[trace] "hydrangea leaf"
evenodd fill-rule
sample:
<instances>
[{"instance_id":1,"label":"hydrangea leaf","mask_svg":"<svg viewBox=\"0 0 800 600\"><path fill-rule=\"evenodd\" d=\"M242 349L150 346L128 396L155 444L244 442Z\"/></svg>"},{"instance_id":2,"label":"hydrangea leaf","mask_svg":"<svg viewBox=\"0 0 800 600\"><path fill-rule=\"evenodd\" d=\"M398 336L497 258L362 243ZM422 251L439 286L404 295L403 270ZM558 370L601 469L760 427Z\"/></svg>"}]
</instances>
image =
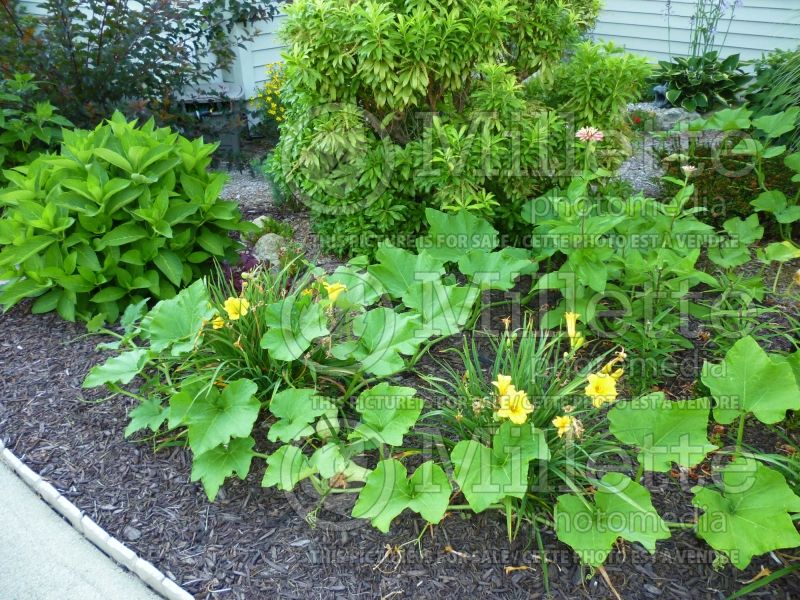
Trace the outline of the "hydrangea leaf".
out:
<instances>
[{"instance_id":1,"label":"hydrangea leaf","mask_svg":"<svg viewBox=\"0 0 800 600\"><path fill-rule=\"evenodd\" d=\"M737 568L744 569L749 565L753 557L776 549L800 547L800 537L789 513L800 513L800 499L787 484L782 474L766 467L752 459L741 458L727 465L722 472L722 490L718 491L700 486L693 488L693 504L704 511L697 524L697 534L716 550L725 552Z\"/></svg>"},{"instance_id":2,"label":"hydrangea leaf","mask_svg":"<svg viewBox=\"0 0 800 600\"><path fill-rule=\"evenodd\" d=\"M148 428L155 433L167 419L168 409L163 407L160 400L153 398L146 398L136 407L129 414L130 421L124 432L124 436L128 437L134 433L143 429Z\"/></svg>"},{"instance_id":3,"label":"hydrangea leaf","mask_svg":"<svg viewBox=\"0 0 800 600\"><path fill-rule=\"evenodd\" d=\"M171 399L171 411L177 400L179 412L181 402L191 402L191 406L185 413L185 421L188 426L189 444L195 454L201 454L221 444L227 444L232 437L249 437L262 405L254 396L257 391L257 384L244 378L228 383L221 393L214 388L209 388L205 394L201 393L193 398L188 394L183 398L179 393Z\"/></svg>"},{"instance_id":4,"label":"hydrangea leaf","mask_svg":"<svg viewBox=\"0 0 800 600\"><path fill-rule=\"evenodd\" d=\"M417 239L417 247L420 251L425 250L438 260L456 262L469 251L479 249L488 252L496 248L499 243L498 231L491 226L488 222L466 211L461 211L454 214L442 212L431 208L426 208L425 212L430 228L426 237Z\"/></svg>"},{"instance_id":5,"label":"hydrangea leaf","mask_svg":"<svg viewBox=\"0 0 800 600\"><path fill-rule=\"evenodd\" d=\"M219 490L226 478L234 474L243 479L248 475L253 455L253 447L256 441L251 437L231 439L228 444L218 446L199 455L194 457L191 476L192 481L200 480L210 501L214 501Z\"/></svg>"},{"instance_id":6,"label":"hydrangea leaf","mask_svg":"<svg viewBox=\"0 0 800 600\"><path fill-rule=\"evenodd\" d=\"M289 442L313 434L314 428L310 425L316 418L324 414L334 407L330 401L320 396L315 389L306 389L290 388L277 393L270 402L269 409L274 416L278 417L278 421L271 425L267 435L271 442L279 441Z\"/></svg>"},{"instance_id":7,"label":"hydrangea leaf","mask_svg":"<svg viewBox=\"0 0 800 600\"><path fill-rule=\"evenodd\" d=\"M262 480L262 487L275 487L284 491L291 491L297 483L315 473L315 468L311 466L307 458L298 447L290 445L284 445L266 459L268 466Z\"/></svg>"},{"instance_id":8,"label":"hydrangea leaf","mask_svg":"<svg viewBox=\"0 0 800 600\"><path fill-rule=\"evenodd\" d=\"M402 370L405 365L401 354L412 355L425 338L417 334L422 324L419 315L410 312L399 314L386 307L379 307L366 312L353 320L353 333L359 339L341 343L332 347L331 352L334 357L343 360L355 360L361 363L364 370L381 377L387 376Z\"/></svg>"},{"instance_id":9,"label":"hydrangea leaf","mask_svg":"<svg viewBox=\"0 0 800 600\"><path fill-rule=\"evenodd\" d=\"M517 252L504 250L497 252L488 253L482 250L473 250L460 258L458 262L459 270L465 275L469 277L471 282L479 286L481 290L493 289L498 290L509 290L514 287L516 280L521 274L530 272L534 265L531 260L520 258Z\"/></svg>"},{"instance_id":10,"label":"hydrangea leaf","mask_svg":"<svg viewBox=\"0 0 800 600\"><path fill-rule=\"evenodd\" d=\"M607 473L598 483L593 503L575 494L559 495L555 509L556 532L558 539L570 546L579 556L584 564L594 567L602 566L618 538L641 543L651 554L655 552L656 541L670 538L669 529L654 508L648 490L621 473Z\"/></svg>"},{"instance_id":11,"label":"hydrangea leaf","mask_svg":"<svg viewBox=\"0 0 800 600\"><path fill-rule=\"evenodd\" d=\"M418 282L408 289L402 298L405 306L418 312L422 320L422 330L418 333L423 337L427 337L457 334L465 324L479 295L478 287L464 287L456 285L444 285L440 280L431 282Z\"/></svg>"},{"instance_id":12,"label":"hydrangea leaf","mask_svg":"<svg viewBox=\"0 0 800 600\"><path fill-rule=\"evenodd\" d=\"M215 313L204 280L198 280L172 298L158 302L143 320L142 329L150 343L151 349L157 353L169 348L172 356L178 356L194 349L202 335L204 324L212 318Z\"/></svg>"},{"instance_id":13,"label":"hydrangea leaf","mask_svg":"<svg viewBox=\"0 0 800 600\"><path fill-rule=\"evenodd\" d=\"M708 442L707 432L710 401L706 398L673 402L665 399L662 391L646 395L636 400L619 402L608 413L611 433L622 442L639 448L638 460L647 471L668 472L673 462L685 467L692 467L702 462L706 455L718 447Z\"/></svg>"},{"instance_id":14,"label":"hydrangea leaf","mask_svg":"<svg viewBox=\"0 0 800 600\"><path fill-rule=\"evenodd\" d=\"M380 281L390 295L398 299L415 283L421 281L431 281L440 279L445 272L442 261L434 257L426 251L415 254L409 251L384 244L377 251L375 256L377 263L368 267L368 272Z\"/></svg>"},{"instance_id":15,"label":"hydrangea leaf","mask_svg":"<svg viewBox=\"0 0 800 600\"><path fill-rule=\"evenodd\" d=\"M788 409L800 410L800 389L790 364L785 361L772 359L750 335L737 341L727 353L722 363L716 364L704 363L701 380L710 390L716 402L714 409L714 417L719 423L728 424L744 414L752 413L762 422L768 424L776 423L784 419Z\"/></svg>"},{"instance_id":16,"label":"hydrangea leaf","mask_svg":"<svg viewBox=\"0 0 800 600\"><path fill-rule=\"evenodd\" d=\"M82 384L85 389L100 386L109 383L119 383L125 385L131 382L135 376L139 374L149 356L148 350L143 348L137 348L109 358L102 364L93 366L90 370Z\"/></svg>"},{"instance_id":17,"label":"hydrangea leaf","mask_svg":"<svg viewBox=\"0 0 800 600\"><path fill-rule=\"evenodd\" d=\"M360 394L356 402L356 410L361 416L361 422L353 432L352 437L368 440L393 446L400 446L403 442L403 436L413 427L420 415L423 404L422 400L416 396L416 389L408 387L391 386L384 381Z\"/></svg>"},{"instance_id":18,"label":"hydrangea leaf","mask_svg":"<svg viewBox=\"0 0 800 600\"><path fill-rule=\"evenodd\" d=\"M297 359L310 347L313 340L330 334L326 316L322 307L307 297L290 296L284 299L266 306L264 313L264 323L270 328L262 337L260 344L262 348L267 349L272 359L290 362Z\"/></svg>"},{"instance_id":19,"label":"hydrangea leaf","mask_svg":"<svg viewBox=\"0 0 800 600\"><path fill-rule=\"evenodd\" d=\"M454 478L472 509L476 512L481 512L507 496L522 498L527 490L529 463L535 459L546 460L550 455L543 432L534 428L530 423L518 427L506 420L492 437L492 448L487 447L475 440L463 440L457 443L450 456L455 468Z\"/></svg>"},{"instance_id":20,"label":"hydrangea leaf","mask_svg":"<svg viewBox=\"0 0 800 600\"><path fill-rule=\"evenodd\" d=\"M353 517L369 519L373 526L384 533L388 532L392 520L406 509L410 509L419 514L429 522L438 523L443 517L449 503L451 488L447 476L440 466L428 461L419 466L409 480L404 466L397 459L381 460L367 478L352 512Z\"/></svg>"}]
</instances>

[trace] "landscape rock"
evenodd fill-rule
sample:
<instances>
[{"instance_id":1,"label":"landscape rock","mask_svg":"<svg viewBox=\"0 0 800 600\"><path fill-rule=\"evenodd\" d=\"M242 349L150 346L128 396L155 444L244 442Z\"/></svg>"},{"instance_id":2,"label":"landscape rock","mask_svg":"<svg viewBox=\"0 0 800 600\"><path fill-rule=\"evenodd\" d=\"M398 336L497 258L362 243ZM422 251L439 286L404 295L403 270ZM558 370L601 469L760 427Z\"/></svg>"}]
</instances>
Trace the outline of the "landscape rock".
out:
<instances>
[{"instance_id":1,"label":"landscape rock","mask_svg":"<svg viewBox=\"0 0 800 600\"><path fill-rule=\"evenodd\" d=\"M677 124L688 122L701 118L697 112L691 112L679 107L660 109L655 111L655 126L657 130L668 131L672 130Z\"/></svg>"},{"instance_id":2,"label":"landscape rock","mask_svg":"<svg viewBox=\"0 0 800 600\"><path fill-rule=\"evenodd\" d=\"M280 264L280 258L281 248L286 245L286 239L275 233L267 233L261 236L255 244L252 251L253 256L259 261L267 263L271 266Z\"/></svg>"}]
</instances>

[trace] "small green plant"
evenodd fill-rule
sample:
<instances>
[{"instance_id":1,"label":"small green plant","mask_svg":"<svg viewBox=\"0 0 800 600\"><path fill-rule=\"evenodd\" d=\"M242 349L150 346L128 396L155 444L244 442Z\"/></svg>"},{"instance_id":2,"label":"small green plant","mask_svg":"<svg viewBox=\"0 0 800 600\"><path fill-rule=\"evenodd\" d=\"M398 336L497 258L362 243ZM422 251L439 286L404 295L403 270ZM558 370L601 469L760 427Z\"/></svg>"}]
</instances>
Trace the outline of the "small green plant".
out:
<instances>
[{"instance_id":1,"label":"small green plant","mask_svg":"<svg viewBox=\"0 0 800 600\"><path fill-rule=\"evenodd\" d=\"M56 110L48 101L36 101L40 91L31 74L15 74L13 79L3 79L0 83L0 146L0 168L7 169L28 164L41 153L54 149L61 139L61 128L73 126L68 120L57 114ZM0 183L7 180L0 171Z\"/></svg>"},{"instance_id":2,"label":"small green plant","mask_svg":"<svg viewBox=\"0 0 800 600\"><path fill-rule=\"evenodd\" d=\"M752 77L741 68L740 56L734 53L722 60L716 51L710 51L702 55L687 57L676 57L669 61L659 61L659 68L654 77L667 84L667 100L674 106L679 106L689 111L698 111L705 112L738 104L741 94Z\"/></svg>"},{"instance_id":3,"label":"small green plant","mask_svg":"<svg viewBox=\"0 0 800 600\"><path fill-rule=\"evenodd\" d=\"M274 144L278 138L278 127L285 117L285 109L280 98L280 90L284 82L283 65L279 62L266 64L266 81L257 91L256 95L251 101L256 117L259 122L257 127L260 133Z\"/></svg>"},{"instance_id":4,"label":"small green plant","mask_svg":"<svg viewBox=\"0 0 800 600\"><path fill-rule=\"evenodd\" d=\"M652 69L645 58L629 53L609 42L604 44L587 41L576 45L568 60L562 62L554 69L553 82L544 93L547 104L573 116L577 127L591 125L607 131L617 130L624 126L628 103L636 102Z\"/></svg>"},{"instance_id":5,"label":"small green plant","mask_svg":"<svg viewBox=\"0 0 800 600\"><path fill-rule=\"evenodd\" d=\"M747 101L757 117L766 116L779 113L794 107L800 107L800 47L794 50L777 50L770 53L754 64L755 79L747 96ZM785 134L790 146L795 150L800 150L800 129L796 126L795 129Z\"/></svg>"},{"instance_id":6,"label":"small green plant","mask_svg":"<svg viewBox=\"0 0 800 600\"><path fill-rule=\"evenodd\" d=\"M128 304L146 298L170 298L181 287L200 277L211 260L236 260L239 245L228 232L252 229L251 225L241 221L237 204L218 199L226 176L207 171L215 145L203 143L201 139L191 141L165 128L157 129L151 120L140 127L118 114L93 130L65 130L60 153L42 156L23 169L5 171L10 183L0 194L0 204L6 211L0 222L0 277L12 280L0 290L0 301L7 310L24 298L35 298L33 312L57 311L64 319L87 318L100 313L113 323Z\"/></svg>"}]
</instances>

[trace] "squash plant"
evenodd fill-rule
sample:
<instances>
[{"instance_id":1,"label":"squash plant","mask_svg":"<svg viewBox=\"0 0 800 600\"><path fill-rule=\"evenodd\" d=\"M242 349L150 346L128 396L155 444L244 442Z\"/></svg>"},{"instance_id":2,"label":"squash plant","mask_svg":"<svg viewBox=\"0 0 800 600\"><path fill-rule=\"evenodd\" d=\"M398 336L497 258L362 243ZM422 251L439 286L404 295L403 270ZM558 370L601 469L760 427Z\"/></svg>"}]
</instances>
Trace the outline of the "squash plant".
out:
<instances>
[{"instance_id":1,"label":"squash plant","mask_svg":"<svg viewBox=\"0 0 800 600\"><path fill-rule=\"evenodd\" d=\"M87 318L102 312L108 321L115 321L128 304L144 298L171 298L177 290L203 274L204 266L213 259L236 260L239 243L228 235L233 231L245 231L249 225L242 222L237 204L218 199L226 176L207 171L215 144L206 144L200 139L191 141L165 128L156 128L152 120L138 128L136 121L127 122L119 112L92 131L64 130L64 142L58 154L43 156L26 167L4 171L10 183L0 194L0 205L6 209L0 223L0 278L12 280L0 290L0 302L7 310L24 298L35 298L33 312L57 311L64 319Z\"/></svg>"},{"instance_id":2,"label":"squash plant","mask_svg":"<svg viewBox=\"0 0 800 600\"><path fill-rule=\"evenodd\" d=\"M378 249L374 265L358 258L330 273L292 263L276 274L261 270L245 274L241 292L225 280L200 280L147 311L145 300L129 306L121 320L123 334L107 331L118 340L104 347L122 351L91 370L84 383L87 388L106 385L137 400L126 435L146 428L167 439L184 438L194 454L195 474L212 499L226 476L246 475L255 452L251 431L261 417L274 419L267 439L285 444L267 459L269 466L291 458L291 469L269 469L266 483L288 489L303 478L335 475L323 475L339 464L349 477L364 477L366 471L350 459L368 449L402 445L402 439L420 415L421 403L412 389L388 385L384 380L410 366L438 340L458 333L477 319L483 291L511 289L517 277L537 268L526 251L495 250L500 236L488 223L469 214L451 215L428 209L431 231L416 253L384 244ZM361 423L347 432L346 445L322 451L316 459L302 455L294 443L314 434L322 446L338 436L343 422ZM126 388L136 376L145 379L135 392Z\"/></svg>"}]
</instances>

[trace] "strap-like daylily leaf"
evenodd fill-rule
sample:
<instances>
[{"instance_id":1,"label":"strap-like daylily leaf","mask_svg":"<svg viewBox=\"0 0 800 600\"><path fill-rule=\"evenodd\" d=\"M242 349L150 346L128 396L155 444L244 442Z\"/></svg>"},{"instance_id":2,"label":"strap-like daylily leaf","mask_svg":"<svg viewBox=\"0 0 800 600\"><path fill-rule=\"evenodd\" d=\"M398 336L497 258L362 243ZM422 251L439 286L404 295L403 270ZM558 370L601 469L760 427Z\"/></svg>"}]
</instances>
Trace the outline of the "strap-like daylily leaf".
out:
<instances>
[{"instance_id":1,"label":"strap-like daylily leaf","mask_svg":"<svg viewBox=\"0 0 800 600\"><path fill-rule=\"evenodd\" d=\"M421 320L418 314L408 312L399 314L386 307L379 307L360 315L353 320L353 333L359 339L341 343L332 347L331 352L334 357L343 360L354 360L360 362L364 370L381 377L390 375L403 369L404 363L401 354L412 355L426 338L419 335Z\"/></svg>"},{"instance_id":2,"label":"strap-like daylily leaf","mask_svg":"<svg viewBox=\"0 0 800 600\"><path fill-rule=\"evenodd\" d=\"M559 495L555 510L556 531L558 539L572 547L584 564L594 567L602 566L618 538L641 543L651 554L655 552L656 541L671 537L668 528L653 506L648 490L621 473L607 473L598 483L593 502L574 494Z\"/></svg>"},{"instance_id":3,"label":"strap-like daylily leaf","mask_svg":"<svg viewBox=\"0 0 800 600\"><path fill-rule=\"evenodd\" d=\"M236 474L242 481L249 473L255 441L252 437L231 439L228 444L218 446L199 455L194 457L191 476L192 481L200 480L210 501L214 500L226 477Z\"/></svg>"},{"instance_id":4,"label":"strap-like daylily leaf","mask_svg":"<svg viewBox=\"0 0 800 600\"><path fill-rule=\"evenodd\" d=\"M260 411L261 405L254 395L257 391L257 385L248 379L239 379L228 384L221 393L215 388L204 387L199 393L186 389L173 396L170 401L170 425L174 426L174 415L183 415L181 421L188 426L189 444L196 456L222 444L227 444L232 437L245 437L249 435Z\"/></svg>"},{"instance_id":5,"label":"strap-like daylily leaf","mask_svg":"<svg viewBox=\"0 0 800 600\"><path fill-rule=\"evenodd\" d=\"M716 402L714 409L714 417L719 423L728 424L744 414L752 413L763 423L771 424L784 420L787 409L800 410L800 391L791 366L785 361L773 360L750 335L737 341L727 353L722 363L716 364L704 363L701 380L710 390Z\"/></svg>"},{"instance_id":6,"label":"strap-like daylily leaf","mask_svg":"<svg viewBox=\"0 0 800 600\"><path fill-rule=\"evenodd\" d=\"M418 513L429 522L438 523L443 517L448 506L451 489L447 476L441 467L429 460L418 467L409 480L404 465L395 459L381 460L367 478L352 512L353 517L370 519L373 526L384 533L388 532L392 520L407 508Z\"/></svg>"},{"instance_id":7,"label":"strap-like daylily leaf","mask_svg":"<svg viewBox=\"0 0 800 600\"><path fill-rule=\"evenodd\" d=\"M408 387L391 386L385 381L359 394L356 404L356 410L361 416L361 422L352 433L353 437L372 441L393 446L400 446L403 442L403 436L413 427L420 415L423 404L422 400L416 396L416 389Z\"/></svg>"},{"instance_id":8,"label":"strap-like daylily leaf","mask_svg":"<svg viewBox=\"0 0 800 600\"><path fill-rule=\"evenodd\" d=\"M608 414L610 430L621 442L635 446L640 449L637 459L647 471L665 472L670 470L673 462L685 467L693 467L702 461L708 453L716 449L707 439L707 432L710 401L706 398L673 402L665 400L663 392L657 392L634 400L617 403Z\"/></svg>"},{"instance_id":9,"label":"strap-like daylily leaf","mask_svg":"<svg viewBox=\"0 0 800 600\"><path fill-rule=\"evenodd\" d=\"M266 348L273 359L284 361L293 361L300 357L310 346L313 340L329 334L326 317L323 308L317 303L312 302L308 297L291 296L267 306L264 312L264 323L270 328L263 336L260 343L262 348Z\"/></svg>"},{"instance_id":10,"label":"strap-like daylily leaf","mask_svg":"<svg viewBox=\"0 0 800 600\"><path fill-rule=\"evenodd\" d=\"M718 491L698 486L693 489L693 504L705 512L697 522L697 534L715 549L726 553L737 568L745 569L753 557L776 549L800 547L800 537L789 513L800 513L800 498L790 489L781 473L764 466L752 459L741 458L726 466L722 474L722 490Z\"/></svg>"},{"instance_id":11,"label":"strap-like daylily leaf","mask_svg":"<svg viewBox=\"0 0 800 600\"><path fill-rule=\"evenodd\" d=\"M522 498L527 490L529 463L535 459L546 460L549 456L549 451L543 432L534 428L531 424L517 426L506 420L492 437L492 448L487 447L475 440L463 440L457 443L451 454L451 460L455 467L454 478L472 509L479 513L507 496Z\"/></svg>"},{"instance_id":12,"label":"strap-like daylily leaf","mask_svg":"<svg viewBox=\"0 0 800 600\"><path fill-rule=\"evenodd\" d=\"M470 315L474 304L480 292L476 286L466 287L455 285L444 285L440 280L429 282L419 282L410 287L401 299L406 306L420 314L424 328L420 333L423 337L427 337L457 334L465 324Z\"/></svg>"},{"instance_id":13,"label":"strap-like daylily leaf","mask_svg":"<svg viewBox=\"0 0 800 600\"><path fill-rule=\"evenodd\" d=\"M268 466L262 480L262 487L270 487L274 486L283 491L291 491L298 482L314 474L315 470L309 463L307 458L298 447L290 445L284 445L266 459Z\"/></svg>"},{"instance_id":14,"label":"strap-like daylily leaf","mask_svg":"<svg viewBox=\"0 0 800 600\"><path fill-rule=\"evenodd\" d=\"M279 419L270 428L268 432L268 439L273 442L278 441L290 442L314 433L314 429L310 424L318 417L335 407L330 401L320 396L316 389L304 389L290 388L277 393L272 399L269 405L269 411Z\"/></svg>"},{"instance_id":15,"label":"strap-like daylily leaf","mask_svg":"<svg viewBox=\"0 0 800 600\"><path fill-rule=\"evenodd\" d=\"M417 239L417 246L420 251L424 250L437 259L444 261L456 262L469 251L477 249L488 252L496 248L499 243L498 231L491 226L487 221L473 215L467 211L461 211L455 214L442 212L431 208L426 208L425 212L430 228L426 237Z\"/></svg>"},{"instance_id":16,"label":"strap-like daylily leaf","mask_svg":"<svg viewBox=\"0 0 800 600\"><path fill-rule=\"evenodd\" d=\"M388 245L383 245L377 251L375 256L377 263L368 267L368 272L378 279L390 295L399 299L415 282L438 280L444 274L443 261L435 258L426 251L417 254Z\"/></svg>"},{"instance_id":17,"label":"strap-like daylily leaf","mask_svg":"<svg viewBox=\"0 0 800 600\"><path fill-rule=\"evenodd\" d=\"M535 267L534 263L528 259L520 258L519 253L514 250L504 250L488 253L482 250L474 250L461 257L458 261L459 270L465 275L469 277L472 283L479 286L481 290L493 289L498 290L509 290L514 287L516 280L521 274L530 273Z\"/></svg>"},{"instance_id":18,"label":"strap-like daylily leaf","mask_svg":"<svg viewBox=\"0 0 800 600\"><path fill-rule=\"evenodd\" d=\"M198 280L172 298L158 302L143 320L142 331L146 333L153 351L160 352L170 347L171 356L178 356L193 349L201 337L204 324L215 315L204 280Z\"/></svg>"}]
</instances>

